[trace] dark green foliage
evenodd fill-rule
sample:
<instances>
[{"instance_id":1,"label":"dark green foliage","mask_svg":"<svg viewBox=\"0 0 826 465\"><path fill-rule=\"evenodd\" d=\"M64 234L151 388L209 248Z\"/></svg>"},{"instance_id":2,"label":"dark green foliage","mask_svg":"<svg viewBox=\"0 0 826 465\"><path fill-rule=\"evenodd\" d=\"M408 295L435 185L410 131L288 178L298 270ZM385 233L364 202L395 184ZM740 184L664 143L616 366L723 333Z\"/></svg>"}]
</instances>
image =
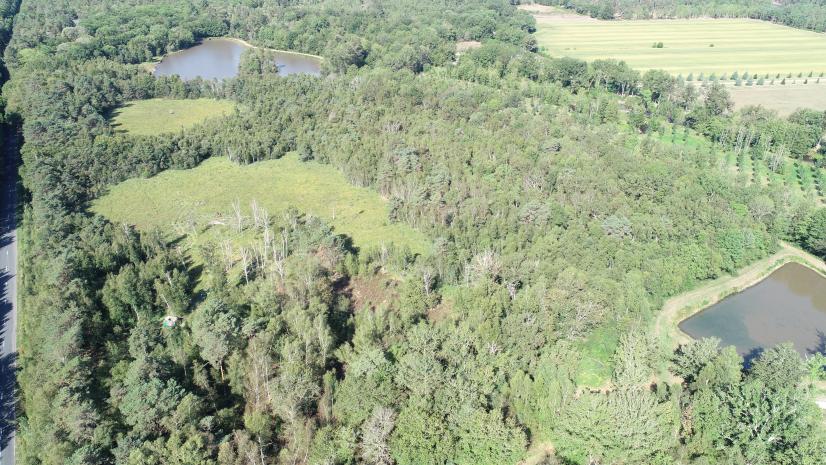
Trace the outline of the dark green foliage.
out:
<instances>
[{"instance_id":1,"label":"dark green foliage","mask_svg":"<svg viewBox=\"0 0 826 465\"><path fill-rule=\"evenodd\" d=\"M690 453L712 461L743 460L749 463L815 463L823 452L816 452L826 441L823 430L818 425L823 421L820 412L808 399L808 395L800 383L805 372L801 358L789 345L782 345L764 352L741 377L740 372L742 361L733 351L716 351L717 341L700 340L683 347L676 358L677 372L685 375L690 382L682 400L688 407L684 414L682 436Z\"/></svg>"}]
</instances>

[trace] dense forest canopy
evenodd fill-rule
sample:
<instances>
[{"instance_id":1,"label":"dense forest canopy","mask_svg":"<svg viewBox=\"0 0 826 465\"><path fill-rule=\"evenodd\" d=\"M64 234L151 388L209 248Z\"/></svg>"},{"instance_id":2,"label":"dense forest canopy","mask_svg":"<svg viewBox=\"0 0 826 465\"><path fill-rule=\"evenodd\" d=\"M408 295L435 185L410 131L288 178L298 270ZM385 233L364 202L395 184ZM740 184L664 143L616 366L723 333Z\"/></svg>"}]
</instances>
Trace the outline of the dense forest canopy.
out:
<instances>
[{"instance_id":1,"label":"dense forest canopy","mask_svg":"<svg viewBox=\"0 0 826 465\"><path fill-rule=\"evenodd\" d=\"M590 63L536 54L532 18L504 0L390 2L229 0L161 1L23 0L6 55L12 79L4 88L10 112L22 119L25 198L20 329L21 416L17 460L24 464L516 464L531 446L555 451L547 463L618 464L818 464L826 461L826 432L806 380L824 373L785 345L767 351L746 370L738 354L707 339L672 351L653 330L652 319L666 298L771 254L784 239L826 256L826 210L781 186L746 185L718 167L716 151L734 151L821 164L820 137L826 127L823 113L801 110L786 120L760 108L734 112L725 90L716 84L699 89L657 70L641 74L612 59ZM254 245L239 258L225 255L219 243L188 250L186 237L170 241L167 231L140 231L89 213L89 202L123 179L194 166L207 157L226 156L242 164L289 155L331 164L356 185L372 188L389 201L389 221L403 222L427 234L433 250L418 255L397 247L356 250L346 236L299 209L238 217L237 226ZM239 37L260 45L320 54L326 59L323 76L279 76L243 62L240 76L222 83L151 77L139 63L215 35ZM115 130L107 116L126 101L156 97L232 99L239 104L237 112L179 133L137 137ZM714 151L699 150L680 142L690 130L712 141ZM481 46L457 55L457 41L482 41Z\"/></svg>"}]
</instances>

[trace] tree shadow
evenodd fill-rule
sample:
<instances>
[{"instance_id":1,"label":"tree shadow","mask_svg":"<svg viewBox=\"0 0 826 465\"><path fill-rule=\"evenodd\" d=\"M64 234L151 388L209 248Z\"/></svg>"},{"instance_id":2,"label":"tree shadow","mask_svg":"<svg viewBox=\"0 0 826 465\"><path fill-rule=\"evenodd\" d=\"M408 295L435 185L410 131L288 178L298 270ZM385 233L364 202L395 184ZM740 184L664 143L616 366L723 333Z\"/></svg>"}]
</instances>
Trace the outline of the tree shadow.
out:
<instances>
[{"instance_id":1,"label":"tree shadow","mask_svg":"<svg viewBox=\"0 0 826 465\"><path fill-rule=\"evenodd\" d=\"M826 355L826 334L821 330L817 331L818 342L814 348L807 349L808 355L814 355L819 353L825 355Z\"/></svg>"},{"instance_id":2,"label":"tree shadow","mask_svg":"<svg viewBox=\"0 0 826 465\"><path fill-rule=\"evenodd\" d=\"M757 347L750 350L750 351L743 355L744 364L744 368L749 369L754 361L760 357L765 350L763 347Z\"/></svg>"},{"instance_id":3,"label":"tree shadow","mask_svg":"<svg viewBox=\"0 0 826 465\"><path fill-rule=\"evenodd\" d=\"M0 448L5 449L9 443L16 427L15 416L18 402L16 385L17 353L4 353L0 358ZM10 273L0 270L0 336L0 347L5 347L7 342L6 335L9 329L11 313L13 309L10 299L15 297L8 295L7 286L12 277Z\"/></svg>"},{"instance_id":4,"label":"tree shadow","mask_svg":"<svg viewBox=\"0 0 826 465\"><path fill-rule=\"evenodd\" d=\"M115 108L106 113L104 116L108 123L115 133L124 134L128 132L121 123L117 121L117 117L121 115L123 111L130 107L134 105L132 102L127 102L122 105Z\"/></svg>"}]
</instances>

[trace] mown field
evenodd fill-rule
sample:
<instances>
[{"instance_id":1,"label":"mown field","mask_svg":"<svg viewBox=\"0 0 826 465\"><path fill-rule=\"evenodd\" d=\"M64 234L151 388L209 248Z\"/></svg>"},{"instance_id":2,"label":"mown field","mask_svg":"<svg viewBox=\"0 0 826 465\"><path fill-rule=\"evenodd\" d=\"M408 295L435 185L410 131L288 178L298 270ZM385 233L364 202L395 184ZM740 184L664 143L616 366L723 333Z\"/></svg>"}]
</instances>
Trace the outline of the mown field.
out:
<instances>
[{"instance_id":1,"label":"mown field","mask_svg":"<svg viewBox=\"0 0 826 465\"><path fill-rule=\"evenodd\" d=\"M149 135L174 132L199 124L209 118L222 116L234 111L235 103L231 101L201 98L203 99L153 99L133 101L126 104L111 115L110 120L115 129L136 135Z\"/></svg>"},{"instance_id":2,"label":"mown field","mask_svg":"<svg viewBox=\"0 0 826 465\"><path fill-rule=\"evenodd\" d=\"M92 210L114 221L132 224L143 230L159 228L175 236L183 234L205 236L198 240L208 239L212 235L227 237L233 217L233 202L238 201L245 216L250 216L253 199L272 216L291 208L319 217L334 228L335 232L350 235L355 246L368 248L391 244L408 247L415 252L423 252L430 245L423 234L403 224L390 224L387 203L374 191L353 186L333 167L312 162L300 162L297 157L289 156L278 160L271 160L243 166L232 163L225 158L211 158L191 170L168 170L150 179L131 179L113 187L109 193L94 202ZM210 230L220 230L221 234L212 234Z\"/></svg>"},{"instance_id":3,"label":"mown field","mask_svg":"<svg viewBox=\"0 0 826 465\"><path fill-rule=\"evenodd\" d=\"M734 72L765 73L815 73L826 72L826 35L755 20L737 19L643 20L613 21L583 20L572 18L570 12L559 14L546 12L538 16L537 39L542 49L555 56L568 56L589 60L604 58L620 59L637 69L663 69L675 75L730 74ZM662 48L654 48L652 44L662 42Z\"/></svg>"},{"instance_id":4,"label":"mown field","mask_svg":"<svg viewBox=\"0 0 826 465\"><path fill-rule=\"evenodd\" d=\"M731 86L727 88L737 109L750 105L760 105L775 110L781 115L785 116L800 108L808 108L822 111L826 110L826 83L816 84L806 84L762 86Z\"/></svg>"}]
</instances>

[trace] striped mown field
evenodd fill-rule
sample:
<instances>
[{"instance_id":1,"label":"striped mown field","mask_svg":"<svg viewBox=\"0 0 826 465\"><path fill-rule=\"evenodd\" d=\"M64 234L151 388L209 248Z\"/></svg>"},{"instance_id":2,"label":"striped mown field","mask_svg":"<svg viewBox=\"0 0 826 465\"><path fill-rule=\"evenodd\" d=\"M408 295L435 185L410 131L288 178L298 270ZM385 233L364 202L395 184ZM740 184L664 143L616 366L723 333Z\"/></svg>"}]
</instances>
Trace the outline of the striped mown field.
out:
<instances>
[{"instance_id":1,"label":"striped mown field","mask_svg":"<svg viewBox=\"0 0 826 465\"><path fill-rule=\"evenodd\" d=\"M826 71L826 35L792 28L758 20L740 19L638 20L599 21L595 20L576 20L567 15L545 14L537 17L537 39L541 47L553 56L568 56L589 60L608 58L624 60L632 67L643 70L652 68L663 69L675 75L693 73L696 77L700 73L721 75L736 72L793 74L814 72L816 76ZM664 48L653 48L652 44L662 42Z\"/></svg>"}]
</instances>

